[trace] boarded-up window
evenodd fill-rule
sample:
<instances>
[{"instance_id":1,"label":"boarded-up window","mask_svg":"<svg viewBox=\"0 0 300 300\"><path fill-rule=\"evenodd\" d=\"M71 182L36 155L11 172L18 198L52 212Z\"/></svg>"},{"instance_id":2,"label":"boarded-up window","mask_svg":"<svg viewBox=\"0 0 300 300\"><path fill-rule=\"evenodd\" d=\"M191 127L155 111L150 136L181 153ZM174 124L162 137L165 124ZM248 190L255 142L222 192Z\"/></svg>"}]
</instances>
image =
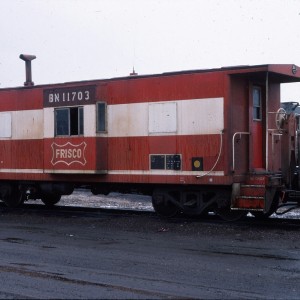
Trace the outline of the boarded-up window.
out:
<instances>
[{"instance_id":1,"label":"boarded-up window","mask_svg":"<svg viewBox=\"0 0 300 300\"><path fill-rule=\"evenodd\" d=\"M174 101L169 103L153 103L149 104L149 133L175 133L177 130L177 105Z\"/></svg>"},{"instance_id":2,"label":"boarded-up window","mask_svg":"<svg viewBox=\"0 0 300 300\"><path fill-rule=\"evenodd\" d=\"M12 122L11 113L0 113L0 138L10 138L12 135Z\"/></svg>"}]
</instances>

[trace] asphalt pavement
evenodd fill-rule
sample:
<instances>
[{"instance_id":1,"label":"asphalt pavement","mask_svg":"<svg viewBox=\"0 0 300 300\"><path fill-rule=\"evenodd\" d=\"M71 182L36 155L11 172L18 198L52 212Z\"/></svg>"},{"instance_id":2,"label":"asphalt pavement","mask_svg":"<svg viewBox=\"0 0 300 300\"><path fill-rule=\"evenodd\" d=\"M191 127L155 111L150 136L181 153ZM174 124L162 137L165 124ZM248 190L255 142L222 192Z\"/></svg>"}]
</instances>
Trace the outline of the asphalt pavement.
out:
<instances>
[{"instance_id":1,"label":"asphalt pavement","mask_svg":"<svg viewBox=\"0 0 300 300\"><path fill-rule=\"evenodd\" d=\"M177 218L169 220L163 220L151 213L117 213L106 211L91 213L70 210L59 214L55 211L32 209L10 210L0 208L0 299L7 299L165 299L300 299L300 263L299 222L284 222L256 223L251 220L243 223L226 223L213 218L205 220Z\"/></svg>"}]
</instances>

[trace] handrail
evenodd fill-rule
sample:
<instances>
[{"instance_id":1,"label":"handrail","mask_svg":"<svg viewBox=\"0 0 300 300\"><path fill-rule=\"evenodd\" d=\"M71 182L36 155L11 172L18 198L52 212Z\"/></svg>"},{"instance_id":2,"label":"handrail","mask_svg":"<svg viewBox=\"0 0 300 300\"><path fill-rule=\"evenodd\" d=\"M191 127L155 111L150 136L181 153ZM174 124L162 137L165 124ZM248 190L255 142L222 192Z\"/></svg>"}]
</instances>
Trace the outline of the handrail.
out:
<instances>
[{"instance_id":1,"label":"handrail","mask_svg":"<svg viewBox=\"0 0 300 300\"><path fill-rule=\"evenodd\" d=\"M234 141L236 136L239 135L240 135L240 140L241 138L241 136L244 135L250 135L250 132L238 132L234 133L234 134L232 138L232 153L233 157L232 168L233 173L235 169L235 146Z\"/></svg>"},{"instance_id":2,"label":"handrail","mask_svg":"<svg viewBox=\"0 0 300 300\"><path fill-rule=\"evenodd\" d=\"M215 163L211 169L207 172L201 175L196 175L196 178L201 178L205 176L206 176L212 172L218 163L221 156L223 145L223 129L220 133L220 144L218 156L215 162Z\"/></svg>"},{"instance_id":3,"label":"handrail","mask_svg":"<svg viewBox=\"0 0 300 300\"><path fill-rule=\"evenodd\" d=\"M273 164L274 154L274 137L277 136L279 137L279 140L283 134L280 132L276 133L276 130L274 130L268 129L269 132L270 130L272 137L272 162Z\"/></svg>"}]
</instances>

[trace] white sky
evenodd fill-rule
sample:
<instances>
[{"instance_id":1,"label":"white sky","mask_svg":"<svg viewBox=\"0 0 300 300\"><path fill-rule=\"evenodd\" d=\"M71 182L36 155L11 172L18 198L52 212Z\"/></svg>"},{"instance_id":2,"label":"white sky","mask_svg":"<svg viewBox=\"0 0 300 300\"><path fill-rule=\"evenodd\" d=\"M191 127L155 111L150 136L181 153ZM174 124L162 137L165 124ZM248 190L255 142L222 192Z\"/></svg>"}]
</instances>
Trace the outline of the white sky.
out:
<instances>
[{"instance_id":1,"label":"white sky","mask_svg":"<svg viewBox=\"0 0 300 300\"><path fill-rule=\"evenodd\" d=\"M25 63L18 58L21 53L37 55L37 59L33 61L33 81L38 84L128 76L133 67L140 74L148 74L195 69L211 68L236 65L250 65L276 63L284 63L300 65L300 0L86 0L0 0L0 35L1 39L0 74L0 88L15 86L22 86L25 80ZM282 101L300 101L300 84L287 84L282 87Z\"/></svg>"}]
</instances>

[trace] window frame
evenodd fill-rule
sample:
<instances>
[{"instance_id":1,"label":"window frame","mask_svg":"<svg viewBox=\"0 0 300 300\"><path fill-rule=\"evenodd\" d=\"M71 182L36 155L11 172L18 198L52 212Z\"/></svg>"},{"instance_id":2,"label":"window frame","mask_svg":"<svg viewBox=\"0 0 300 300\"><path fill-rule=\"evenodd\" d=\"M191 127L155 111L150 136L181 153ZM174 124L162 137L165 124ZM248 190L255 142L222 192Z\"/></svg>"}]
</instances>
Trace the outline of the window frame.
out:
<instances>
[{"instance_id":1,"label":"window frame","mask_svg":"<svg viewBox=\"0 0 300 300\"><path fill-rule=\"evenodd\" d=\"M253 120L256 121L262 121L262 94L261 87L257 86L253 86L252 93L252 102ZM257 91L259 92L259 105L255 105L254 100L254 92ZM258 110L258 115L257 113Z\"/></svg>"},{"instance_id":2,"label":"window frame","mask_svg":"<svg viewBox=\"0 0 300 300\"><path fill-rule=\"evenodd\" d=\"M97 101L96 104L96 133L100 133L99 134L103 133L107 133L107 103L104 101ZM104 121L103 126L104 124L104 130L100 129L99 130L99 125L98 118L100 117L99 112L99 105L103 105L104 107Z\"/></svg>"},{"instance_id":3,"label":"window frame","mask_svg":"<svg viewBox=\"0 0 300 300\"><path fill-rule=\"evenodd\" d=\"M72 106L68 107L58 107L54 109L54 136L57 137L73 137L84 136L84 106ZM57 111L61 111L65 109L68 113L68 120L67 118L68 126L68 133L66 134L58 134ZM73 109L77 109L77 134L71 134L71 127L72 129L71 122L71 110ZM82 122L81 119L81 115L82 117Z\"/></svg>"}]
</instances>

